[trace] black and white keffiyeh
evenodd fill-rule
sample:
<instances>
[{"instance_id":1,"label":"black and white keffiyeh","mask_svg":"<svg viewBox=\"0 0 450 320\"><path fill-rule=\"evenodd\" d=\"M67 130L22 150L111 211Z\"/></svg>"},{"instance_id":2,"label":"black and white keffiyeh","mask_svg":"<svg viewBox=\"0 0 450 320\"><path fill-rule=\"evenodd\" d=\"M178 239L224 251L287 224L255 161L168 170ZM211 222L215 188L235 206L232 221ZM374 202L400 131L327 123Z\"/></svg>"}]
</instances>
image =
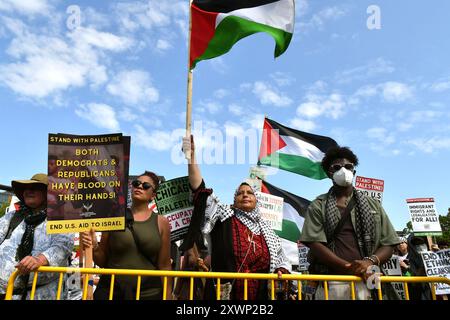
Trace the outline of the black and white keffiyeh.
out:
<instances>
[{"instance_id":1,"label":"black and white keffiyeh","mask_svg":"<svg viewBox=\"0 0 450 320\"><path fill-rule=\"evenodd\" d=\"M363 193L353 188L353 197L355 198L356 222L355 231L361 256L368 256L372 255L375 248L374 237L375 239L375 223L367 199ZM333 237L334 231L339 222L341 215L336 203L336 197L333 186L329 191L327 196L326 209L325 231L328 241L328 246L334 253L334 241Z\"/></svg>"},{"instance_id":2,"label":"black and white keffiyeh","mask_svg":"<svg viewBox=\"0 0 450 320\"><path fill-rule=\"evenodd\" d=\"M206 213L205 218L205 223L202 232L207 233L211 231L217 219L224 221L234 216L238 219L253 233L257 235L262 234L268 247L270 256L270 272L274 272L276 269L281 267L290 270L288 261L282 248L280 239L274 232L268 223L261 218L260 207L260 203L257 198L255 208L249 213L228 205L218 204L213 207L211 211ZM239 190L240 185L235 192L234 198L235 200ZM254 188L251 187L254 193Z\"/></svg>"}]
</instances>

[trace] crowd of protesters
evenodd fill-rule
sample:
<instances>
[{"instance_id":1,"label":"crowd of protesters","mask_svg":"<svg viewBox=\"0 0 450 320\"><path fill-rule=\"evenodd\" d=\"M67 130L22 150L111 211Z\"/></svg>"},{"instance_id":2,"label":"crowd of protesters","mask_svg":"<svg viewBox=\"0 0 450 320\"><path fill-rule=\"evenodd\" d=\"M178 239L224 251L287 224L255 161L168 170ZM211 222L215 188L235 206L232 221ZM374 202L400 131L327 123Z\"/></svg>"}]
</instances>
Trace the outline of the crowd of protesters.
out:
<instances>
[{"instance_id":1,"label":"crowd of protesters","mask_svg":"<svg viewBox=\"0 0 450 320\"><path fill-rule=\"evenodd\" d=\"M318 196L310 205L307 211L300 241L309 247L309 273L328 275L357 275L364 281L356 282L356 299L369 300L377 298L365 283L372 273L373 266L380 267L396 253L404 276L426 275L420 253L427 249L425 239L411 235L407 238L399 238L380 203L356 190L353 185L358 159L348 147L337 147L329 149L322 161L322 167L333 183L328 192ZM194 201L194 208L189 235L195 237L190 246L181 246L185 257L184 270L201 261L200 267L190 270L248 273L277 273L279 278L292 272L292 268L285 255L280 239L261 217L254 189L247 183L239 183L232 206L222 203L212 190L207 188L196 162L194 142L193 137L183 139L183 151L189 154L188 169L189 181ZM14 284L13 299L29 299L35 271L42 266L67 266L73 249L73 234L46 234L47 214L63 214L63 208L59 206L53 194L47 195L48 180L55 179L54 170L49 168L49 175L37 174L28 180L15 180L11 182L14 193L20 201L0 219L0 299L4 299L9 278L15 269L20 275ZM177 265L174 261L178 257L173 251L178 249L170 240L170 227L167 219L150 208L149 203L154 199L160 182L156 173L146 171L132 182L132 205L126 214L126 228L124 232L103 232L99 243L94 230L80 233L80 241L84 248L92 248L94 261L98 267L116 269L171 270ZM58 274L39 273L34 299L41 300L55 299L58 285ZM136 278L128 276L120 276L115 279L114 299L121 300L134 299L136 295ZM143 276L140 288L141 299L162 299L163 287L161 278ZM242 300L244 296L244 282L240 280L226 280L221 283L220 292L223 299ZM270 290L267 281L249 280L246 286L249 300L268 300ZM346 282L329 281L328 286L328 298L332 300L351 299L351 285ZM199 283L201 289L196 295L196 299L214 299L218 290L214 280ZM111 276L102 276L94 292L94 299L105 300L109 298ZM431 292L428 284L410 285L411 299L431 299ZM186 299L187 295L181 294L179 287L172 290L172 281L167 281L167 299L177 298ZM311 296L318 300L325 299L324 289L321 283L311 283L314 288ZM441 242L442 250L447 245ZM440 250L436 245L431 250Z\"/></svg>"}]
</instances>

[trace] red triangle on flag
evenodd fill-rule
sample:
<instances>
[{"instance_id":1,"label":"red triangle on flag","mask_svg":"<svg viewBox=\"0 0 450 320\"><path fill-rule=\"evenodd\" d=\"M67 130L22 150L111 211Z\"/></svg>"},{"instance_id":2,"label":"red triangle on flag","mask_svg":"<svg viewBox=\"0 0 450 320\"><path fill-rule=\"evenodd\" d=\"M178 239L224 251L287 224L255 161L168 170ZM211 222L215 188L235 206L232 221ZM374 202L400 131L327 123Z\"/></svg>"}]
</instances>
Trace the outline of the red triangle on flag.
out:
<instances>
[{"instance_id":1,"label":"red triangle on flag","mask_svg":"<svg viewBox=\"0 0 450 320\"><path fill-rule=\"evenodd\" d=\"M262 139L260 148L259 159L261 159L270 155L278 150L283 148L287 145L282 138L278 135L278 130L274 130L267 120L266 118L264 123Z\"/></svg>"}]
</instances>

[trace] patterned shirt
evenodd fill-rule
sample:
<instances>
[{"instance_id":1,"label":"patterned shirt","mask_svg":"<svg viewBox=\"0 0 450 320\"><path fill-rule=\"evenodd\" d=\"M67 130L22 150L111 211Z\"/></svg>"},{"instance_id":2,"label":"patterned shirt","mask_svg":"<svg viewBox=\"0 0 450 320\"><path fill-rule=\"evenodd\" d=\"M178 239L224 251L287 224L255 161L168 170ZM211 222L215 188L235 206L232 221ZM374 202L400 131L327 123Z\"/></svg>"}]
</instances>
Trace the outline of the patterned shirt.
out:
<instances>
[{"instance_id":1,"label":"patterned shirt","mask_svg":"<svg viewBox=\"0 0 450 320\"><path fill-rule=\"evenodd\" d=\"M234 249L236 260L236 269L238 273L269 273L269 251L263 236L254 234L239 220L235 217L232 217L233 251ZM258 289L262 281L254 280L247 280L247 293L248 300L256 300ZM244 300L244 280L235 280L234 286L234 299L239 300Z\"/></svg>"},{"instance_id":2,"label":"patterned shirt","mask_svg":"<svg viewBox=\"0 0 450 320\"><path fill-rule=\"evenodd\" d=\"M34 233L34 243L31 255L36 256L40 254L44 255L49 262L49 266L60 266L64 267L68 265L68 258L70 257L73 247L73 234L55 234L47 235L46 230L46 220L36 227ZM9 239L5 239L9 227L10 221L16 211L12 210L5 214L0 220L0 294L5 294L7 285L10 275L15 271L15 267L18 262L15 258L17 249L20 243L26 227L25 221L22 221L13 231ZM37 283L34 299L39 300L51 300L56 299L57 287L58 286L59 274L49 273L39 273ZM20 282L19 277L17 277L13 288L20 288ZM29 287L31 287L35 273L30 273L29 283ZM20 296L13 296L14 299L20 299ZM29 290L28 299L30 294Z\"/></svg>"}]
</instances>

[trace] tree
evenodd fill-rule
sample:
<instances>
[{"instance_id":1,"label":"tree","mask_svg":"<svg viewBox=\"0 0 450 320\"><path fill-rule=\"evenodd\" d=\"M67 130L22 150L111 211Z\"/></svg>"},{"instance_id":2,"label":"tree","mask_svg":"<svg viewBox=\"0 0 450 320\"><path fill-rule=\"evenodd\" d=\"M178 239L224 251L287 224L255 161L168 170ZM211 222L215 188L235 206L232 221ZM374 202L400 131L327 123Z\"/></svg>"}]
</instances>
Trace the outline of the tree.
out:
<instances>
[{"instance_id":1,"label":"tree","mask_svg":"<svg viewBox=\"0 0 450 320\"><path fill-rule=\"evenodd\" d=\"M412 224L411 221L408 221L406 225L406 229L405 227L402 232L405 236L413 232Z\"/></svg>"},{"instance_id":2,"label":"tree","mask_svg":"<svg viewBox=\"0 0 450 320\"><path fill-rule=\"evenodd\" d=\"M447 216L439 216L439 219L442 231L442 236L440 237L436 237L437 242L441 241L445 241L448 243L450 243L450 209L449 207Z\"/></svg>"},{"instance_id":3,"label":"tree","mask_svg":"<svg viewBox=\"0 0 450 320\"><path fill-rule=\"evenodd\" d=\"M7 202L3 202L5 203L1 204L0 209L0 217L1 217L5 214L6 210L9 206L9 203Z\"/></svg>"}]
</instances>

